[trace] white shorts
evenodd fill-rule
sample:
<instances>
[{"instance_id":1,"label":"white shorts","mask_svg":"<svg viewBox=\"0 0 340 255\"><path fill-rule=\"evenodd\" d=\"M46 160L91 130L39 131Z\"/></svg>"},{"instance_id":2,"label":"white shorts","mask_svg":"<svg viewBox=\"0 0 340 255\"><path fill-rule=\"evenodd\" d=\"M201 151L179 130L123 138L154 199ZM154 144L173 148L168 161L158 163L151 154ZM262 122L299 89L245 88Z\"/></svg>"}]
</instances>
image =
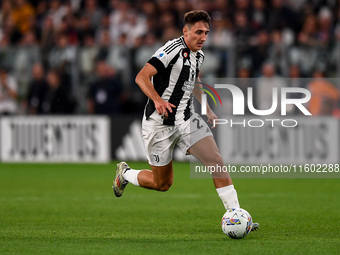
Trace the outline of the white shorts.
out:
<instances>
[{"instance_id":1,"label":"white shorts","mask_svg":"<svg viewBox=\"0 0 340 255\"><path fill-rule=\"evenodd\" d=\"M178 145L186 155L189 148L198 141L208 136L214 136L206 122L195 112L189 119L182 124L174 126L169 126L161 124L151 119L147 120L143 119L142 130L142 134L144 142L146 155L150 165L157 166L164 166L170 163L172 159L175 146Z\"/></svg>"}]
</instances>

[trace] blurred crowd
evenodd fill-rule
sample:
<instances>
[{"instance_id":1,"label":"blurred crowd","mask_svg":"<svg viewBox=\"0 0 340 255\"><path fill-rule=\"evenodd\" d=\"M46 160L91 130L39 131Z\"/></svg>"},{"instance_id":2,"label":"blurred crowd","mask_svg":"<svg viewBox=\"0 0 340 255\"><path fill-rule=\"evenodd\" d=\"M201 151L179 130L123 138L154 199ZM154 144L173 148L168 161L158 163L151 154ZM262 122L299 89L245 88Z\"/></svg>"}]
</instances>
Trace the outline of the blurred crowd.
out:
<instances>
[{"instance_id":1,"label":"blurred crowd","mask_svg":"<svg viewBox=\"0 0 340 255\"><path fill-rule=\"evenodd\" d=\"M134 82L135 76L155 51L167 41L182 35L182 20L185 13L193 9L202 9L208 11L213 18L208 39L203 49L206 56L201 72L203 77L216 77L257 78L256 82L245 83L243 90L252 85L256 92L255 102L259 110L270 108L271 96L269 92L273 86L280 87L286 86L309 87L312 93L313 100L318 102L314 114L334 114L339 100L339 85L322 79L329 77L338 78L340 71L340 1L334 0L146 0L133 1L115 0L2 0L0 12L0 115L9 114L68 114L81 113L114 115L141 112L146 99ZM323 86L313 86L298 78L314 77ZM282 82L282 77L296 81L286 83Z\"/></svg>"}]
</instances>

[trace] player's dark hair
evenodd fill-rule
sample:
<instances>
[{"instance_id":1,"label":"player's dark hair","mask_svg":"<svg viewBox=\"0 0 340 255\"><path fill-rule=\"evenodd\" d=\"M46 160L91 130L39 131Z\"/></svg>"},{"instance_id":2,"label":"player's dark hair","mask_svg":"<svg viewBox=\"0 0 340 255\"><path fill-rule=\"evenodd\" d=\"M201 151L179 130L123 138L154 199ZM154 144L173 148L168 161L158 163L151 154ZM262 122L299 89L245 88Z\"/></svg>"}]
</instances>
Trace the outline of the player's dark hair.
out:
<instances>
[{"instance_id":1,"label":"player's dark hair","mask_svg":"<svg viewBox=\"0 0 340 255\"><path fill-rule=\"evenodd\" d=\"M184 26L189 25L189 26L193 25L197 22L203 21L210 25L211 21L211 17L210 16L206 11L202 10L195 10L185 13L183 21Z\"/></svg>"}]
</instances>

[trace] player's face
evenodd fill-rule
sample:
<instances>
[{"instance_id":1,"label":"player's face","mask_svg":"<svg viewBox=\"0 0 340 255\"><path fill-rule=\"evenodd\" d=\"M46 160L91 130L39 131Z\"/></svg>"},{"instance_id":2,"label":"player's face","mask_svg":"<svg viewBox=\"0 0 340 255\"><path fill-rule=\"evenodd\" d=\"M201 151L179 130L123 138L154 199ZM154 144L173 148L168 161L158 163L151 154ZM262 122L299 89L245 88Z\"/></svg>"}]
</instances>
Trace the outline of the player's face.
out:
<instances>
[{"instance_id":1,"label":"player's face","mask_svg":"<svg viewBox=\"0 0 340 255\"><path fill-rule=\"evenodd\" d=\"M183 29L184 37L186 43L190 50L194 51L195 52L202 49L202 47L206 40L209 32L209 25L205 22L201 21L196 23L190 27L185 26Z\"/></svg>"}]
</instances>

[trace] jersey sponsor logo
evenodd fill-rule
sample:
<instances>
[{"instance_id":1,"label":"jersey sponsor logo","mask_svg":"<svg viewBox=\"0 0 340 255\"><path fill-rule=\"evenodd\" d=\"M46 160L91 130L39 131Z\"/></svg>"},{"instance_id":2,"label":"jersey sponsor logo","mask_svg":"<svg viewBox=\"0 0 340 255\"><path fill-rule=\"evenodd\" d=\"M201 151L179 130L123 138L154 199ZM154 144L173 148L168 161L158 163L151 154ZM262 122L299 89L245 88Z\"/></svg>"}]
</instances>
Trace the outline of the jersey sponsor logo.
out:
<instances>
[{"instance_id":1,"label":"jersey sponsor logo","mask_svg":"<svg viewBox=\"0 0 340 255\"><path fill-rule=\"evenodd\" d=\"M187 91L192 92L192 90L193 90L195 86L195 82L193 81L185 81L183 86L182 89L183 91Z\"/></svg>"},{"instance_id":2,"label":"jersey sponsor logo","mask_svg":"<svg viewBox=\"0 0 340 255\"><path fill-rule=\"evenodd\" d=\"M161 58L166 54L164 53L163 52L159 54L155 57L157 58Z\"/></svg>"},{"instance_id":3,"label":"jersey sponsor logo","mask_svg":"<svg viewBox=\"0 0 340 255\"><path fill-rule=\"evenodd\" d=\"M203 62L203 56L200 56L198 60L197 61L197 67L199 70Z\"/></svg>"}]
</instances>

